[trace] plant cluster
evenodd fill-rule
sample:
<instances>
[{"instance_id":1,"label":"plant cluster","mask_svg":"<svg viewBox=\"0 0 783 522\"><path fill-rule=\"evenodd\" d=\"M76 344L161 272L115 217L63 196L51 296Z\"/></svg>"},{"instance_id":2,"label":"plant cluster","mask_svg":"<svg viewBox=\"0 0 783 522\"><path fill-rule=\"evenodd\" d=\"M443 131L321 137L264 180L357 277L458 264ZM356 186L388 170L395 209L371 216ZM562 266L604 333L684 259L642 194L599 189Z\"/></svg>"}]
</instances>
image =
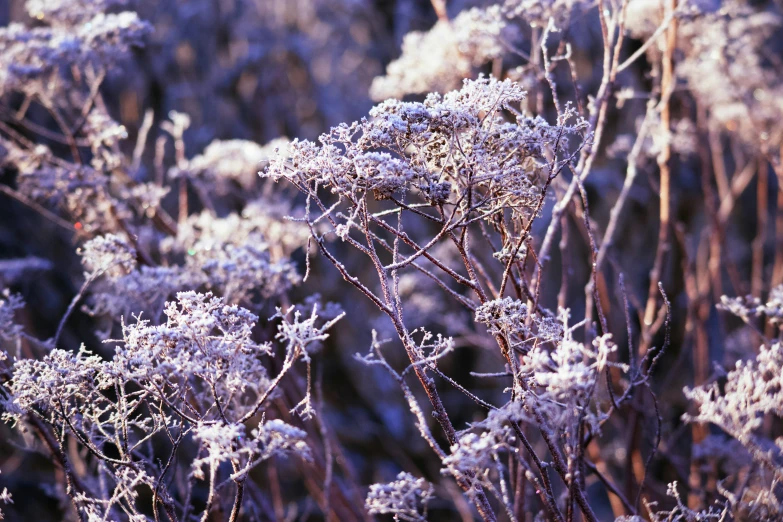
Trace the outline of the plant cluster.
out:
<instances>
[{"instance_id":1,"label":"plant cluster","mask_svg":"<svg viewBox=\"0 0 783 522\"><path fill-rule=\"evenodd\" d=\"M0 215L20 216L0 225L0 403L5 443L0 444L0 516L82 521L367 520L599 521L783 520L783 84L780 80L783 5L773 0L514 0L365 3L348 0L285 1L15 0L0 31ZM26 473L37 476L40 492L30 494ZM42 492L50 501L37 507L29 500Z\"/></svg>"}]
</instances>

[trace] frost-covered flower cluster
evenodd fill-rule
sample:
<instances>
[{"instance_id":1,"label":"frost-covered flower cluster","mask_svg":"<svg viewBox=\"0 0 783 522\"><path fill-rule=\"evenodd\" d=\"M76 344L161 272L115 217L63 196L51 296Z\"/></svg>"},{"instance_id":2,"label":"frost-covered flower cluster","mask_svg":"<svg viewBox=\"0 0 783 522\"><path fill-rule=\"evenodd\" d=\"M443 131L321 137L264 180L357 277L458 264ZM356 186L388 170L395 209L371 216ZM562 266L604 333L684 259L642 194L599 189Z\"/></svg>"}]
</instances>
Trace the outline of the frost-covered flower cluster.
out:
<instances>
[{"instance_id":1,"label":"frost-covered flower cluster","mask_svg":"<svg viewBox=\"0 0 783 522\"><path fill-rule=\"evenodd\" d=\"M376 515L399 520L708 521L783 520L783 380L783 202L781 46L783 7L776 0L433 0L429 2L289 1L17 0L0 8L0 121L0 413L2 417L0 503L8 519L40 512L65 521L364 520ZM346 357L369 340L370 353ZM28 499L48 498L31 511Z\"/></svg>"},{"instance_id":2,"label":"frost-covered flower cluster","mask_svg":"<svg viewBox=\"0 0 783 522\"><path fill-rule=\"evenodd\" d=\"M751 296L731 298L726 296L722 296L720 308L722 308L741 318L746 322L756 318L762 317L771 324L778 325L783 321L783 285L779 285L770 290L768 299L764 302L758 297Z\"/></svg>"},{"instance_id":3,"label":"frost-covered flower cluster","mask_svg":"<svg viewBox=\"0 0 783 522\"><path fill-rule=\"evenodd\" d=\"M575 9L579 8L587 10L595 3L588 0L506 0L503 4L503 13L510 18L520 17L535 27L545 28L551 18L557 23L564 24ZM642 3L635 0L633 3Z\"/></svg>"},{"instance_id":4,"label":"frost-covered flower cluster","mask_svg":"<svg viewBox=\"0 0 783 522\"><path fill-rule=\"evenodd\" d=\"M708 5L682 25L682 35L685 58L678 66L678 74L682 76L699 101L708 109L710 119L720 128L732 132L750 147L774 150L783 140L783 128L780 124L783 112L778 67L765 59L775 53L767 47L781 29L783 20L780 14L753 6L751 2L729 0L721 3L720 9L710 9Z\"/></svg>"},{"instance_id":5,"label":"frost-covered flower cluster","mask_svg":"<svg viewBox=\"0 0 783 522\"><path fill-rule=\"evenodd\" d=\"M781 416L783 412L783 347L778 341L769 346L762 345L755 360L737 362L736 367L727 374L725 383L722 387L717 383L686 390L686 396L698 405L698 414L687 418L691 421L715 424L741 442L749 449L756 460L769 467L773 473L779 474L783 460L783 438L767 441L759 437L759 430L768 416Z\"/></svg>"},{"instance_id":6,"label":"frost-covered flower cluster","mask_svg":"<svg viewBox=\"0 0 783 522\"><path fill-rule=\"evenodd\" d=\"M474 81L466 80L462 89L444 95L430 94L423 103L388 100L370 111L371 119L336 127L320 137L321 147L306 141L292 141L286 156L273 159L265 174L275 179L288 178L302 190L315 186L326 186L343 199L351 201L365 193L372 193L376 199L403 198L407 192L417 193L432 204L456 203L465 214L478 209L481 217L487 219L507 209L522 216L530 213L540 199L540 186L553 170L546 160L546 154L557 154L568 142L567 137L585 132L584 122L552 126L541 118L519 118L515 124L505 120L500 112L525 98L521 86L508 80L500 81L493 78L480 78ZM355 222L351 216L337 234L344 237Z\"/></svg>"},{"instance_id":7,"label":"frost-covered flower cluster","mask_svg":"<svg viewBox=\"0 0 783 522\"><path fill-rule=\"evenodd\" d=\"M192 158L185 169L189 175L193 176L219 191L225 193L230 190L232 182L245 190L251 190L258 182L257 173L269 159L286 148L288 141L280 137L263 146L250 141L240 140L213 141L205 149L203 153Z\"/></svg>"},{"instance_id":8,"label":"frost-covered flower cluster","mask_svg":"<svg viewBox=\"0 0 783 522\"><path fill-rule=\"evenodd\" d=\"M302 319L302 313L292 307L284 313L278 309L278 314L283 320L279 326L276 338L281 342L286 344L288 350L299 350L303 352L303 356L317 349L322 341L328 338L327 330L343 317L343 312L322 325L316 326L319 320L317 303L312 309L309 317ZM288 319L293 311L293 320Z\"/></svg>"},{"instance_id":9,"label":"frost-covered flower cluster","mask_svg":"<svg viewBox=\"0 0 783 522\"><path fill-rule=\"evenodd\" d=\"M601 416L600 411L596 414L588 411L589 403L599 377L607 366L609 355L617 348L611 341L611 336L601 336L593 342L594 347L588 347L572 339L570 331L566 328L564 338L551 353L537 344L523 359L521 370L523 377L528 379L530 391L523 392L530 402L534 403L545 418L554 426L568 426L571 415L585 415L591 419L591 424L596 425Z\"/></svg>"},{"instance_id":10,"label":"frost-covered flower cluster","mask_svg":"<svg viewBox=\"0 0 783 522\"><path fill-rule=\"evenodd\" d=\"M97 431L99 424L93 416L103 411L109 401L102 396L102 392L111 386L111 379L102 372L103 362L100 357L82 348L75 354L67 350L54 349L41 360L22 359L14 365L13 378L9 386L10 393L14 404L19 410L6 416L17 422L22 421L22 412L40 411L42 415L57 423L75 422L81 427Z\"/></svg>"},{"instance_id":11,"label":"frost-covered flower cluster","mask_svg":"<svg viewBox=\"0 0 783 522\"><path fill-rule=\"evenodd\" d=\"M208 287L218 289L230 299L238 300L250 295L253 288L265 298L284 292L298 282L299 277L295 268L287 257L291 251L273 253L264 233L271 220L269 216L257 215L255 219L232 214L224 218L216 218L208 212L193 216L179 228L178 247L187 253L185 267L194 273L202 273Z\"/></svg>"},{"instance_id":12,"label":"frost-covered flower cluster","mask_svg":"<svg viewBox=\"0 0 783 522\"><path fill-rule=\"evenodd\" d=\"M168 438L174 445L170 463L184 438L192 439L198 448L196 454L191 451L193 479L207 480L210 500L203 515L208 516L215 495L220 495L217 482L221 462L229 462L233 468L230 478L241 489L250 469L277 455L294 454L308 461L312 459L307 432L279 419L263 420L248 435L245 424L267 410L267 402L276 396L282 378L305 353L288 343L283 367L275 378L269 375L263 360L273 356L272 344L253 341L253 330L258 318L248 311L209 294L184 292L166 306L166 323L156 326L142 319L123 327L123 335L110 361L83 348L77 353L57 348L40 359L22 359L15 362L7 389L9 407L3 418L19 425L42 422L52 427L61 445L69 435L97 458L95 465L106 483L99 490L87 485L73 498L78 508L108 519L121 510L138 516L143 511L137 490L145 487L155 494L153 509L159 500L167 511L173 506L167 487L156 478L161 469L149 457L155 445ZM283 339L306 343L327 338L327 331L340 317L316 327L316 310L295 337L288 322L280 326ZM210 470L208 480L203 471L204 465Z\"/></svg>"},{"instance_id":13,"label":"frost-covered flower cluster","mask_svg":"<svg viewBox=\"0 0 783 522\"><path fill-rule=\"evenodd\" d=\"M18 324L15 316L16 312L24 307L24 301L20 295L11 293L6 289L0 295L0 338L7 341L16 340L23 331L22 326Z\"/></svg>"},{"instance_id":14,"label":"frost-covered flower cluster","mask_svg":"<svg viewBox=\"0 0 783 522\"><path fill-rule=\"evenodd\" d=\"M469 432L461 436L458 443L451 448L451 453L443 459L444 467L441 473L467 477L478 472L479 480L488 480L486 476L495 466L495 461L500 453L508 450L514 438L509 434L510 430L506 428L505 432L484 431L480 433Z\"/></svg>"},{"instance_id":15,"label":"frost-covered flower cluster","mask_svg":"<svg viewBox=\"0 0 783 522\"><path fill-rule=\"evenodd\" d=\"M229 306L221 299L208 294L186 292L177 294L177 303L171 302L165 307L166 323L159 326L152 326L148 321L140 320L123 327L124 346L116 350L117 371L134 378L142 377L154 383L173 382L183 378L190 381L203 380L210 386L218 386L232 393L243 393L251 388L258 395L266 380L266 372L258 362L258 355L269 352L269 346L255 344L251 338L251 331L257 319L252 313L235 305Z\"/></svg>"},{"instance_id":16,"label":"frost-covered flower cluster","mask_svg":"<svg viewBox=\"0 0 783 522\"><path fill-rule=\"evenodd\" d=\"M4 504L13 504L14 502L11 494L5 486L0 494L0 501ZM0 509L0 520L5 520L3 512Z\"/></svg>"},{"instance_id":17,"label":"frost-covered flower cluster","mask_svg":"<svg viewBox=\"0 0 783 522\"><path fill-rule=\"evenodd\" d=\"M396 520L416 522L427 520L427 504L432 497L434 492L433 486L422 478L416 478L409 473L400 472L395 481L384 484L371 484L365 503L367 509L370 514L393 514Z\"/></svg>"},{"instance_id":18,"label":"frost-covered flower cluster","mask_svg":"<svg viewBox=\"0 0 783 522\"><path fill-rule=\"evenodd\" d=\"M119 236L111 234L104 236L99 236L85 243L80 252L83 264L88 274L102 274L116 267L126 272L131 271L136 268L136 253L135 249Z\"/></svg>"},{"instance_id":19,"label":"frost-covered flower cluster","mask_svg":"<svg viewBox=\"0 0 783 522\"><path fill-rule=\"evenodd\" d=\"M54 100L62 71L75 67L84 70L90 68L97 70L110 67L130 51L131 47L142 43L144 36L151 31L150 25L140 20L136 13L128 11L112 14L103 12L107 3L118 4L122 2L50 2L36 1L27 3L27 8L33 17L48 23L47 27L28 28L20 24L13 24L0 30L0 95L17 90L31 96L39 96ZM66 75L63 81L69 81Z\"/></svg>"},{"instance_id":20,"label":"frost-covered flower cluster","mask_svg":"<svg viewBox=\"0 0 783 522\"><path fill-rule=\"evenodd\" d=\"M745 459L729 463L740 469L733 469L734 475L741 471L748 474L746 479L731 490L727 484L720 493L725 499L726 511L739 520L773 520L783 515L783 498L778 487L783 477L783 437L770 428L770 422L783 416L783 347L779 339L765 340L754 357L744 360L740 360L719 380L684 390L686 397L694 403L697 412L683 416L687 422L709 424L717 426L741 445L740 453ZM723 297L724 309L748 321L755 315L767 315L768 324L777 325L779 321L774 302L781 292L778 286L770 297L770 303L762 305L760 300L751 298L745 300ZM716 458L716 452L708 452L703 458Z\"/></svg>"},{"instance_id":21,"label":"frost-covered flower cluster","mask_svg":"<svg viewBox=\"0 0 783 522\"><path fill-rule=\"evenodd\" d=\"M510 297L486 302L476 309L475 321L486 325L490 334L504 336L511 345L521 349L534 343L559 342L563 337L564 329L562 323L549 316L543 317L536 312L530 312L526 304Z\"/></svg>"},{"instance_id":22,"label":"frost-covered flower cluster","mask_svg":"<svg viewBox=\"0 0 783 522\"><path fill-rule=\"evenodd\" d=\"M506 49L503 41L512 41L515 36L514 28L503 18L499 5L486 8L473 8L461 12L452 20L440 20L427 32L409 32L403 39L401 56L387 66L386 75L377 77L373 82L370 92L373 99L401 98L407 94L437 92L445 93L459 86L464 78L470 77L472 70L502 56Z\"/></svg>"},{"instance_id":23,"label":"frost-covered flower cluster","mask_svg":"<svg viewBox=\"0 0 783 522\"><path fill-rule=\"evenodd\" d=\"M106 275L92 290L89 302L91 313L99 315L129 316L146 309L155 319L160 315L162 303L176 292L190 288L203 288L219 293L229 301L246 305L284 293L300 281L299 273L288 256L306 243L308 234L306 228L297 223L285 221L267 209L261 200L248 205L240 215L235 213L219 218L209 211L192 215L178 227L178 234L161 242L162 250L173 263L168 266L151 266L137 263L137 254L133 246L113 235L99 236L84 245L81 252L83 263L94 276Z\"/></svg>"},{"instance_id":24,"label":"frost-covered flower cluster","mask_svg":"<svg viewBox=\"0 0 783 522\"><path fill-rule=\"evenodd\" d=\"M204 456L193 461L192 467L194 476L204 481L205 477L202 467L207 466L213 474L222 462L233 462L235 469L232 479L242 479L256 465L277 455L295 454L306 460L310 460L310 449L304 440L308 433L279 420L266 421L262 422L247 437L243 423L226 424L219 422L212 424L202 424L195 427L193 438L201 443Z\"/></svg>"}]
</instances>

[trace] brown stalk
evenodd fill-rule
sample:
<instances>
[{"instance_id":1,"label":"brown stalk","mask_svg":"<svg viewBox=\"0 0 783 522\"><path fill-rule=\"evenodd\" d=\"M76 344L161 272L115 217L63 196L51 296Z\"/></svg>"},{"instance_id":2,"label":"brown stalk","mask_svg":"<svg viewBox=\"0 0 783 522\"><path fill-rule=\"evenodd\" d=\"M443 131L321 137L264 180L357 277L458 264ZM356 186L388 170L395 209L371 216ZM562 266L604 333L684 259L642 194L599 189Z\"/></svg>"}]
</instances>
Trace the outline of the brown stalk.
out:
<instances>
[{"instance_id":1,"label":"brown stalk","mask_svg":"<svg viewBox=\"0 0 783 522\"><path fill-rule=\"evenodd\" d=\"M655 318L657 306L657 289L661 276L665 256L669 249L671 188L671 172L669 163L671 158L671 115L670 100L675 86L674 67L674 54L676 46L678 21L674 16L669 25L666 37L666 47L663 55L661 89L660 113L661 131L666 138L658 158L658 164L660 172L660 203L658 244L654 263L651 271L647 302L644 315L642 330L642 341L640 345L640 356L644 357L650 345L652 334L651 328ZM676 11L679 0L668 0L667 7L667 14Z\"/></svg>"}]
</instances>

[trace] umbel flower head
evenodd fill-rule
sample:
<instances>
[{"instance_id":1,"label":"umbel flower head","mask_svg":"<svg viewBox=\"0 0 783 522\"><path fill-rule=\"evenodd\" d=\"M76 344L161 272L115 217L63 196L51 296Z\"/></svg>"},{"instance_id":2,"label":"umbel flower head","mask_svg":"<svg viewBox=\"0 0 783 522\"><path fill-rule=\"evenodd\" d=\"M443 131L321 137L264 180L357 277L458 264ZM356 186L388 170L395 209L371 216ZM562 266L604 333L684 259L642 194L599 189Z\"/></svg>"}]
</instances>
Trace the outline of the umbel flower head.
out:
<instances>
[{"instance_id":1,"label":"umbel flower head","mask_svg":"<svg viewBox=\"0 0 783 522\"><path fill-rule=\"evenodd\" d=\"M294 455L309 461L312 457L307 432L279 419L266 419L267 400L277 395L277 386L296 361L307 356L305 349L328 337L326 330L340 318L320 322L315 309L307 320L283 321L280 337L286 344L286 356L282 369L274 379L269 378L262 360L273 355L270 344L259 344L252 338L257 316L216 296L194 292L178 292L177 301L165 304L166 323L157 326L139 318L124 328L119 344L111 361L81 348L78 353L55 348L41 359L22 359L15 362L3 396L4 420L23 425L35 417L54 428L55 433L67 433L89 450L102 467L101 473L111 500L103 501L100 493L82 492L78 498L90 515L107 518L117 503L135 502L140 486L158 490L155 476L159 471L148 456L154 452L153 441L175 441L177 446L186 436L196 443L197 449L180 451L191 454L192 477L206 480L205 468L209 470L209 488L217 489L216 479L221 463L230 462L233 470L230 479L241 482L256 465L275 456ZM259 412L261 419L253 430L246 426Z\"/></svg>"},{"instance_id":2,"label":"umbel flower head","mask_svg":"<svg viewBox=\"0 0 783 522\"><path fill-rule=\"evenodd\" d=\"M433 495L434 487L423 478L416 478L408 472L400 472L394 481L384 484L371 484L365 503L365 506L370 514L392 514L396 519L413 522L427 521L427 504Z\"/></svg>"},{"instance_id":3,"label":"umbel flower head","mask_svg":"<svg viewBox=\"0 0 783 522\"><path fill-rule=\"evenodd\" d=\"M463 213L478 211L486 220L501 212L510 211L516 216L528 216L541 197L540 185L549 173L547 154L567 146L569 136L585 134L588 125L577 117L572 125L563 120L559 126L551 126L541 118L518 117L516 123L509 122L502 113L524 99L525 94L520 85L512 81L481 77L476 80L465 80L462 89L444 95L429 94L423 103L388 100L370 110L370 118L348 125L339 125L319 138L321 146L309 141L293 141L284 155L272 159L264 174L274 179L287 178L303 191L324 186L342 200L355 204L365 194L373 194L376 200L403 197L410 192L433 205L452 203ZM354 224L353 217L347 216L336 232L343 239Z\"/></svg>"},{"instance_id":4,"label":"umbel flower head","mask_svg":"<svg viewBox=\"0 0 783 522\"><path fill-rule=\"evenodd\" d=\"M404 36L401 56L388 65L385 76L376 77L369 92L372 98L379 101L389 98L402 98L407 94L438 92L446 92L458 87L463 79L472 76L472 70L503 55L506 50L504 43L515 40L516 32L513 26L502 16L500 6L491 6L487 8L472 8L461 12L452 20L440 20L426 32L413 31Z\"/></svg>"}]
</instances>

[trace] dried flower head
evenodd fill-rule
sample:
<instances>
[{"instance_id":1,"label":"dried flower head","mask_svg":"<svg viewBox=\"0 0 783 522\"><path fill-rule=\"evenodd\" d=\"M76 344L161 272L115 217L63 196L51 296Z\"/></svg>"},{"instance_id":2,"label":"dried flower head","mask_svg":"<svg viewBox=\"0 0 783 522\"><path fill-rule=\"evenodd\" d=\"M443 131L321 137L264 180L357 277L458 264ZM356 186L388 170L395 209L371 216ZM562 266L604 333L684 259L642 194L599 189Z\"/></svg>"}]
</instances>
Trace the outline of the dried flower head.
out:
<instances>
[{"instance_id":1,"label":"dried flower head","mask_svg":"<svg viewBox=\"0 0 783 522\"><path fill-rule=\"evenodd\" d=\"M423 478L416 478L408 472L400 472L395 481L384 484L371 484L365 503L365 507L371 515L378 514L393 514L395 519L413 522L422 522L427 520L427 504L433 495L434 487Z\"/></svg>"}]
</instances>

